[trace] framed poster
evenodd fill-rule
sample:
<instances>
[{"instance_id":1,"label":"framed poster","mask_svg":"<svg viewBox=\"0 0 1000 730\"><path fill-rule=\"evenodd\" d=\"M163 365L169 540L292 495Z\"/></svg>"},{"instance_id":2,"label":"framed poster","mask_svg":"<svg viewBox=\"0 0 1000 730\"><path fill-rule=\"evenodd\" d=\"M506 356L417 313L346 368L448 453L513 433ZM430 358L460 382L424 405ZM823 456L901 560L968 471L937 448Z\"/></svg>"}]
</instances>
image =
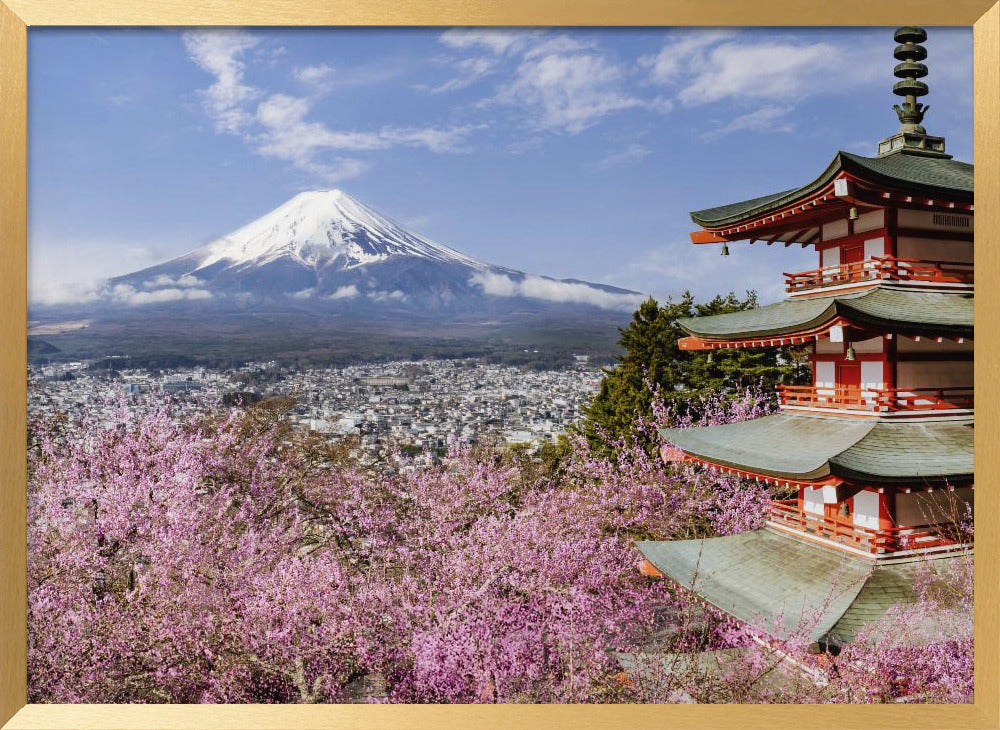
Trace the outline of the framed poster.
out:
<instances>
[{"instance_id":1,"label":"framed poster","mask_svg":"<svg viewBox=\"0 0 1000 730\"><path fill-rule=\"evenodd\" d=\"M585 520L562 524L557 509L541 522L516 521L501 529L505 515L491 513L482 521L468 483L444 472L421 482L419 477L402 494L387 485L389 482L337 483L326 486L337 490L335 500L301 486L317 467L327 471L342 454L320 449L316 440L294 441L283 430L270 430L267 445L247 436L247 427L275 428L280 408L303 432L327 433L343 425L370 468L389 463L382 447L385 435L405 426L409 460L391 462L398 475L429 465L462 440L419 432L419 418L403 415L413 403L401 394L433 392L439 382L458 383L448 398L484 387L469 371L496 366L490 376L522 380L502 388L522 388L497 400L497 411L483 420L511 421L510 442L530 438L521 433L549 433L567 425L560 415L537 413L523 387L565 401L567 415L578 407L576 391L553 374L544 358L564 359L566 369L584 374L605 352L579 355L579 341L547 353L514 338L517 351L466 352L466 339L473 326L493 325L506 314L497 302L522 306L521 317L558 321L565 330L586 318L589 327L610 314L642 305L642 292L576 266L562 273L555 257L534 256L500 260L501 242L470 252L466 246L439 245L419 232L431 223L416 206L408 209L400 202L408 198L387 185L392 218L379 211L382 203L342 191L372 163L371 151L399 150L398 179L432 180L430 157L462 157L487 125L488 118L503 118L519 132L489 142L525 162L519 169L522 199L536 197L531 185L542 189L546 164L541 149L551 133L556 140L570 140L606 117L631 109L648 115L635 126L620 125L612 146L581 164L578 150L567 149L565 161L573 160L580 173L593 179L639 176L628 166L669 147L671 139L646 140L642 127L664 128L664 116L716 93L727 82L736 83L731 92L753 93L743 83L788 84L788 76L768 75L766 59L753 57L744 45L730 42L735 30L690 30L687 34L674 30L675 25L893 24L904 9L879 8L877 14L860 5L820 11L813 18L775 3L752 12L727 7L695 10L672 6L610 9L584 4L571 10L480 4L455 12L420 3L391 9L256 3L252 8L222 3L204 7L160 6L154 10L130 3L92 3L86 10L67 5L5 2L0 23L3 34L2 113L5 145L1 187L4 245L0 267L9 283L5 289L4 342L9 344L0 362L6 439L3 454L4 626L1 676L4 719L9 727L307 727L342 723L395 726L534 724L679 725L736 723L809 727L865 722L869 726L997 727L996 583L983 578L994 574L996 498L984 488L979 495L979 578L976 579L976 681L975 703L953 706L824 706L598 704L619 701L683 701L694 698L682 693L663 697L639 694L626 658L620 674L606 674L607 656L588 664L573 652L605 650L608 634L582 634L574 621L596 625L602 612L617 618L621 596L606 596L586 583L556 582L539 590L563 597L545 604L555 640L530 643L537 638L524 631L536 619L524 618L523 626L514 614L529 603L519 599L501 608L486 636L505 620L511 621L510 639L501 645L514 658L477 661L501 644L462 633L472 622L451 634L447 624L480 599L497 600L499 584L523 596L527 584L510 577L526 565L477 551L485 545L514 545L579 527ZM78 129L103 135L90 139L96 149L112 149L116 140L124 150L122 157L90 160L93 168L135 165L140 148L146 142L127 139L135 125L115 129L81 111L75 123L43 106L61 94L62 103L72 104L72 84L58 88L57 96L28 95L28 84L49 77L63 63L93 64L95 79L116 62L100 51L79 53L68 48L75 32L45 26L121 25L187 27L183 32L121 31L121 37L138 39L133 52L154 54L166 36L190 75L182 124L200 124L204 149L196 155L219 163L219 179L241 198L255 193L249 188L239 188L240 176L288 175L290 182L269 191L270 203L248 216L246 206L233 206L251 224L226 227L223 217L212 219L218 234L231 233L184 248L162 245L153 253L140 253L134 265L121 261L95 270L102 283L84 286L80 254L40 243L36 250L52 251L35 269L51 273L55 285L32 281L35 302L51 307L39 321L25 309L28 261L37 251L27 247L28 119L62 124L45 132L53 141ZM240 413L230 422L204 422L195 429L179 428L171 419L145 414L138 432L107 430L105 405L85 397L67 410L76 418L90 418L96 433L104 434L98 448L106 455L107 475L87 476L103 488L121 488L108 505L96 491L85 499L42 489L35 496L40 504L47 500L77 521L91 520L94 525L126 520L131 509L149 509L160 489L184 494L187 502L174 502L157 528L157 553L138 552L119 562L120 544L130 538L107 529L94 549L103 562L82 587L98 600L112 601L124 591L133 597L101 632L93 628L107 616L80 613L89 648L61 666L67 679L42 688L25 689L27 629L21 628L26 604L35 621L33 647L51 639L50 656L57 656L68 645L59 643L76 616L73 599L27 604L23 536L27 525L40 525L25 501L25 324L33 348L52 346L72 356L41 358L31 352L32 364L49 383L114 383L114 391L141 402L150 388L170 399L176 412L184 412L210 391ZM789 191L745 210L702 209L695 216L693 243L713 245L724 252L746 238L739 226L758 226L767 245L838 243L840 257L834 262L832 245L824 246L818 269L792 275L791 288L868 286L873 261L898 280L915 278L913 259L932 257L878 247L873 230L908 229L912 233L920 224L903 216L892 223L887 217L867 227L877 206L871 195L914 197L876 169L867 179L854 158L838 156L834 175L815 184L828 186ZM890 382L873 374L876 361L870 318L863 328L846 313L839 320L790 324L781 333L701 329L683 317L684 339L675 345L717 368L727 356L720 344L802 346L794 339L806 331L829 344L831 351L814 353L808 384L787 385L782 406L821 412L831 406L863 411L883 407L896 412L935 409L959 419L970 409L970 383ZM792 467L763 473L762 467L723 458L675 433L668 455L678 461L694 456L707 466L723 463L739 478L770 479L773 487L800 490L798 505L778 506L771 519L787 526L806 523L814 536L854 542L852 549L912 551L916 539L928 550L961 542L923 533L930 511L942 509L933 499L922 501L903 490L892 508L908 520L903 528L882 526L884 490L856 488L877 475L866 473L853 484L843 479L803 479ZM988 201L996 198L996 114L990 111L999 101L998 44L1000 44L1000 14L983 3L924 9L914 21L928 26L974 24L976 54L976 151L980 165L975 181L986 204L980 211L980 231L993 231L995 213ZM228 590L224 603L241 597L244 623L228 629L239 639L243 654L232 652L233 643L205 641L201 625L156 604L133 601L161 565L158 585L172 584L178 593L211 609L211 597L193 595L202 578L184 574L185 566L216 561L223 567L208 585L211 591ZM381 674L358 670L357 657L328 652L309 652L306 647L324 636L325 647L341 641L337 606L358 594L319 591L316 575L332 587L355 567L307 558L326 540L355 540L352 550L369 561L361 572L373 590L366 594L370 614L351 621L352 640L367 640L365 661L387 669ZM769 101L743 111L737 118L691 116L689 124L703 124L696 137L705 144L748 133L764 125L793 129L796 125L815 124L814 137L797 154L816 146L826 155L820 114L796 119L777 101L797 95L827 104L827 90L808 87L821 83L823 74L806 75L781 93L759 95ZM418 619L397 593L383 591L403 565L402 575L417 575L417 563L461 582L461 590L429 600L422 615L429 623L411 645L421 645L399 663L381 655L381 620L401 626ZM359 85L359 78L399 78L398 67L422 58L436 66L433 80L408 77L394 93L417 92L412 107L372 111L386 100L370 97L372 114L356 116L344 127L328 121L335 106L327 96L338 84ZM379 503L441 530L435 537L454 541L467 573L418 552L416 539L392 545L399 558L393 563L371 546L406 530L369 505L373 493ZM31 449L44 454L32 467L39 483L58 484L66 476L81 478L85 452L64 453L61 432L33 431ZM94 689L110 674L99 667L82 683L72 666L84 666L94 651L114 652L112 641L147 641L151 650L126 675L113 677L118 692ZM958 230L971 214L971 190L958 187L953 201L941 192L922 199L920 215L951 217L935 224L948 228L949 237L932 237L959 244L972 237ZM944 149L937 150L932 121L937 108L928 115L927 132L912 115L920 93L902 94L899 135L887 137L887 156L894 152L893 139L919 148L922 156L943 160ZM962 320L926 330L927 323L911 322L905 328L909 344L883 342L883 364L895 349L913 349L929 338L944 347L962 348L970 338ZM159 339L191 337L194 313L212 305L213 326L200 332L197 347L187 340L193 362L163 362L155 347L140 346L152 333ZM663 559L665 539L640 542L647 582L627 598L636 603L665 575L683 585L684 577L669 574L679 558ZM330 410L283 403L279 397L265 399L271 409L250 402L261 396L301 395L308 384L335 391L339 387L358 399ZM463 97L463 115L434 115L433 108L443 94L463 92L478 78L505 68L512 76L495 84L487 96ZM842 234L804 218L801 227L780 232L773 220L806 213L806 206L837 205L843 208L846 229ZM727 54L745 53L748 66L732 59L700 77L702 86L689 80L684 89L671 88L671 69L689 60L724 59ZM155 99L132 98L139 89L101 92L111 107L144 106L133 124L155 129L163 110L157 111ZM441 339L430 359L424 351L406 351L436 306L449 313L452 329L430 333ZM902 90L918 88L921 39L917 31L896 39L910 50L897 60L914 73L897 73ZM269 531L253 532L248 521L259 516L257 505L294 504L295 515ZM209 672L211 680L196 675L187 661L174 664L177 657L159 647L191 641L200 667L230 664L226 671ZM935 267L934 283L940 286L970 286L969 261L950 255L947 272ZM73 332L115 333L117 348L109 338L101 345L103 355L73 353ZM508 484L492 474L476 482L476 490L501 490L492 497L518 511L524 494L510 495ZM326 35L304 29L255 28L264 25L430 26L432 28L384 30L336 29ZM180 168L184 160L167 144L157 163L174 169L164 188L185 188ZM39 179L60 166L56 147L31 148ZM986 394L996 376L991 355L980 352L975 383ZM316 261L339 260L335 274L305 276L281 257L291 257L318 270ZM24 704L28 696L44 700L179 703L138 707L136 705ZM769 35L770 53L779 55L783 49L801 50L793 39L801 28ZM348 339L331 345L322 336L331 322L350 320L361 325L347 331ZM38 76L27 79L31 43L46 44L51 65L34 67ZM990 336L995 294L987 287L981 292L980 323ZM479 542L460 542L449 525L471 521L483 531ZM408 255L405 272L365 268L382 256ZM491 308L469 312L455 309L454 301L467 294L489 299ZM335 209L337 224L321 222L326 244L333 246L336 256L319 245L325 243L305 229ZM467 163L460 174L468 186L487 166L492 175L499 172L494 163ZM266 342L282 344L288 367L269 368ZM44 565L33 586L60 581L59 559ZM995 432L993 408L980 408L980 431L987 443ZM114 476L141 469L138 459L167 459L135 481ZM200 444L215 437L230 447L229 461L202 450ZM294 536L296 552L283 562L273 560L273 546ZM192 180L173 204L208 194L204 181ZM397 700L414 705L340 705L348 699L348 687L365 701ZM993 277L995 267L987 246L979 246L980 276ZM479 668L448 674L443 668L460 646L467 654L455 661ZM817 42L805 62L823 65L833 45ZM193 702L321 702L320 705L200 705ZM253 596L280 595L287 612L253 604ZM526 668L542 654L559 670L533 675ZM564 500L580 499L579 516L597 495L586 491L563 494ZM321 48L329 39L358 47L336 56ZM301 472L279 474L267 471L301 456ZM364 337L393 321L390 340L373 343ZM635 86L627 93L614 83L619 75L643 71L643 78L629 78ZM604 602L598 607L564 597L594 591ZM978 473L992 474L991 449L980 449ZM550 570L585 574L567 555ZM951 483L960 472L941 471L953 493L967 495L964 484ZM471 413L448 423L464 435L469 424L477 421ZM129 316L103 320L102 305L128 310ZM667 29L642 30L631 26L672 26L665 42L655 43L653 36ZM50 221L63 200L55 195L41 210ZM604 478L625 481L639 472L608 469ZM322 381L325 364L336 363L340 380ZM352 57L391 59L390 64L349 64ZM601 31L578 26L630 26L627 30L606 31L610 38L600 39ZM238 370L238 376L219 388L218 370ZM237 571L246 562L265 567L256 576ZM95 247L102 265L117 254L110 248ZM333 525L379 523L356 533ZM843 455L857 443L845 444L826 461L844 461ZM547 452L534 451L525 463L544 464ZM602 680L584 684L588 671L600 666ZM250 696L233 687L250 674ZM959 368L972 369L971 356L954 356ZM127 220L134 201L124 200L118 213ZM575 648L552 659L560 640ZM524 320L504 320L505 332L523 326ZM245 70L251 61L265 70L254 78ZM722 601L709 591L698 595L717 607ZM804 179L820 171L821 165L795 172ZM529 108L533 118L509 119L516 111ZM877 159L883 150L861 150L863 159ZM71 554L63 543L51 543L56 555ZM838 439L844 434L819 434L817 443ZM295 318L315 302L306 324ZM284 32L296 40L291 50L280 41ZM230 481L251 491L226 493ZM474 401L489 413L490 401L485 395ZM594 202L613 215L613 200ZM543 495L530 507L545 515ZM589 306L586 316L569 312L574 306ZM179 630L159 634L156 621ZM267 242L276 229L282 240L276 247ZM478 431L468 427L468 440L483 440ZM264 81L270 67L282 83ZM391 368L359 366L389 360ZM462 512L442 520L448 505ZM133 177L151 185L146 169ZM95 202L100 198L99 180L90 192ZM275 492L276 485L297 485L291 491ZM323 181L325 190L300 194ZM240 352L219 352L217 341ZM512 198L514 208L526 209L526 201ZM48 528L55 513L46 513L41 521ZM284 449L287 442L302 448L294 454ZM226 164L248 171L226 174ZM553 177L551 184L569 185L569 180ZM586 225L572 233L583 241ZM237 25L233 30L197 26ZM85 371L64 364L86 362ZM412 597L426 587L415 581ZM392 33L405 34L405 42L394 41ZM206 365L205 358L220 357L220 363ZM133 622L140 604L147 613ZM424 672L407 672L422 661ZM699 548L699 556L710 553L707 543ZM280 289L260 289L261 280ZM471 206L476 196L468 196L461 205ZM365 102L352 102L354 109L365 109ZM38 531L28 532L40 547ZM67 44L61 61L57 46ZM242 330L248 317L256 326ZM892 53L891 41L885 43L886 56ZM477 211L484 219L497 212ZM934 84L934 59L928 60ZM105 206L102 217L116 214ZM183 688L201 682L195 692ZM177 556L177 563L157 556ZM574 63L559 67L571 55ZM641 180L631 180L637 193Z\"/></svg>"}]
</instances>

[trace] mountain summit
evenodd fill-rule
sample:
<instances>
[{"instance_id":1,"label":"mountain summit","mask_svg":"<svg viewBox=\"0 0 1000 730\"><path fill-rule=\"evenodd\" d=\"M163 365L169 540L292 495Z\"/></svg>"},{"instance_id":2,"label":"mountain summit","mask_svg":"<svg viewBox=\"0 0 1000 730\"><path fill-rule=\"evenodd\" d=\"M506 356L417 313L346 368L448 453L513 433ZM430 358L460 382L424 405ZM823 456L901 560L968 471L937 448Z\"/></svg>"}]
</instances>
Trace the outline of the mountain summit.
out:
<instances>
[{"instance_id":1,"label":"mountain summit","mask_svg":"<svg viewBox=\"0 0 1000 730\"><path fill-rule=\"evenodd\" d=\"M642 298L637 292L574 280L556 280L486 263L412 232L339 189L302 192L270 212L235 231L172 261L110 280L106 293L111 300L129 304L156 303L197 299L237 299L244 303L288 302L345 305L349 302L427 310L449 309L494 311L504 302L585 306L622 310L632 310Z\"/></svg>"},{"instance_id":2,"label":"mountain summit","mask_svg":"<svg viewBox=\"0 0 1000 730\"><path fill-rule=\"evenodd\" d=\"M198 257L199 263L193 273L221 262L229 268L249 265L261 267L283 257L315 270L335 264L341 270L388 260L392 256L418 257L445 263L456 263L477 268L489 267L456 251L408 231L341 190L334 189L300 193L276 209L238 230L213 242L189 255Z\"/></svg>"}]
</instances>

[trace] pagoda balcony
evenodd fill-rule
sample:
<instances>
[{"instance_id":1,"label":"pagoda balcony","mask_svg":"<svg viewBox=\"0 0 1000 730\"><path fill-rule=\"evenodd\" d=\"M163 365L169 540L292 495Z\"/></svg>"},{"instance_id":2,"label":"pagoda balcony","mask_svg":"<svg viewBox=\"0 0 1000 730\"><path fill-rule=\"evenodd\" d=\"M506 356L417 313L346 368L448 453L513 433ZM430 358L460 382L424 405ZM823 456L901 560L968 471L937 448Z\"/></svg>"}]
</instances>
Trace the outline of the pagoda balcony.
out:
<instances>
[{"instance_id":1,"label":"pagoda balcony","mask_svg":"<svg viewBox=\"0 0 1000 730\"><path fill-rule=\"evenodd\" d=\"M871 388L848 386L800 386L778 385L779 402L782 407L793 407L809 409L825 409L869 413L930 412L974 409L974 391L972 387L921 388Z\"/></svg>"},{"instance_id":2,"label":"pagoda balcony","mask_svg":"<svg viewBox=\"0 0 1000 730\"><path fill-rule=\"evenodd\" d=\"M863 261L825 267L798 273L784 273L787 294L795 294L825 287L882 282L916 282L932 285L953 285L974 286L974 266L970 263L947 261L928 261L890 257L874 257Z\"/></svg>"},{"instance_id":3,"label":"pagoda balcony","mask_svg":"<svg viewBox=\"0 0 1000 730\"><path fill-rule=\"evenodd\" d=\"M906 551L927 550L935 552L945 552L966 547L951 525L946 524L876 529L856 525L848 519L834 518L803 511L796 499L772 500L769 507L768 524L783 530L829 541L873 555L884 555Z\"/></svg>"}]
</instances>

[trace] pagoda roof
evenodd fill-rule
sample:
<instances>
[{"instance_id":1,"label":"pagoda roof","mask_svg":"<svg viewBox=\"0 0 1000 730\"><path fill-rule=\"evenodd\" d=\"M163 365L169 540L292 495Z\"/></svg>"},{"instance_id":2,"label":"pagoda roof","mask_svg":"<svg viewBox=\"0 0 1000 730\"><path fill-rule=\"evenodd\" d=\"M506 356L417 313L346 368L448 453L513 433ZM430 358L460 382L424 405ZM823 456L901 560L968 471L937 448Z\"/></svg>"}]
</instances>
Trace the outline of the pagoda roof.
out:
<instances>
[{"instance_id":1,"label":"pagoda roof","mask_svg":"<svg viewBox=\"0 0 1000 730\"><path fill-rule=\"evenodd\" d=\"M682 450L686 456L708 464L782 481L815 482L833 479L879 484L909 483L936 484L969 481L974 471L973 418L931 418L903 421L859 419L778 413L760 418L731 424L659 431L663 440Z\"/></svg>"},{"instance_id":2,"label":"pagoda roof","mask_svg":"<svg viewBox=\"0 0 1000 730\"><path fill-rule=\"evenodd\" d=\"M902 189L915 194L950 199L972 200L974 185L972 164L947 158L926 156L902 151L879 157L872 158L839 151L828 166L815 180L800 187L726 205L690 212L691 220L705 228L715 228L734 225L811 196L830 184L834 179L846 173L876 185L894 189Z\"/></svg>"},{"instance_id":3,"label":"pagoda roof","mask_svg":"<svg viewBox=\"0 0 1000 730\"><path fill-rule=\"evenodd\" d=\"M970 293L947 293L914 291L878 286L863 291L838 295L791 299L762 307L720 315L677 319L678 325L691 335L706 340L742 340L750 338L762 338L816 330L842 318L855 325L893 333L932 336L948 335L969 337L973 336L974 296Z\"/></svg>"},{"instance_id":4,"label":"pagoda roof","mask_svg":"<svg viewBox=\"0 0 1000 730\"><path fill-rule=\"evenodd\" d=\"M927 556L875 566L872 561L765 528L734 535L694 540L638 542L637 547L645 558L666 577L725 612L780 639L802 638L815 647L820 644L842 645L853 640L862 627L881 618L892 605L917 601L914 584L920 570L926 568ZM934 564L963 559L962 555L934 559Z\"/></svg>"}]
</instances>

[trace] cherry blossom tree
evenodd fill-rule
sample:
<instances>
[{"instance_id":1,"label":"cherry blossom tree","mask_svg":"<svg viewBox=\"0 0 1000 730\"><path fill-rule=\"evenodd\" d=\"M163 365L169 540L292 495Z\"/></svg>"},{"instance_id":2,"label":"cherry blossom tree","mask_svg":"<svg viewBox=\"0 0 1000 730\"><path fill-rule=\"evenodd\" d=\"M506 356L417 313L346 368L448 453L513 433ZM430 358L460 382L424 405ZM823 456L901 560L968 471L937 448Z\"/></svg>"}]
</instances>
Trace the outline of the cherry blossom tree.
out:
<instances>
[{"instance_id":1,"label":"cherry blossom tree","mask_svg":"<svg viewBox=\"0 0 1000 730\"><path fill-rule=\"evenodd\" d=\"M706 537L760 527L769 496L764 488L683 464L666 464L636 440L594 450L589 441L576 437L552 464L540 466L530 456L492 448L455 448L441 466L403 475L389 475L354 463L348 449L295 430L283 415L288 404L269 402L219 415L184 420L163 404L122 406L112 415L70 423L58 416L29 424L29 689L31 702L339 702L883 701L923 686L934 698L963 699L971 692L971 634L938 632L919 650L894 645L875 634L826 668L838 690L816 694L816 684L784 694L762 694L755 678L777 667L774 652L756 651L751 628L694 604L663 581L641 576L634 540ZM737 651L738 660L724 673L673 672L670 687L638 684L621 666L622 655L636 656L655 644L659 652ZM701 415L692 425L662 406L638 426L650 433L661 427L724 423L768 413L768 400L753 388L739 395L709 396L693 411ZM958 617L971 614L965 591L950 597ZM895 678L871 692L872 666ZM939 581L927 580L927 600L944 600Z\"/></svg>"}]
</instances>

